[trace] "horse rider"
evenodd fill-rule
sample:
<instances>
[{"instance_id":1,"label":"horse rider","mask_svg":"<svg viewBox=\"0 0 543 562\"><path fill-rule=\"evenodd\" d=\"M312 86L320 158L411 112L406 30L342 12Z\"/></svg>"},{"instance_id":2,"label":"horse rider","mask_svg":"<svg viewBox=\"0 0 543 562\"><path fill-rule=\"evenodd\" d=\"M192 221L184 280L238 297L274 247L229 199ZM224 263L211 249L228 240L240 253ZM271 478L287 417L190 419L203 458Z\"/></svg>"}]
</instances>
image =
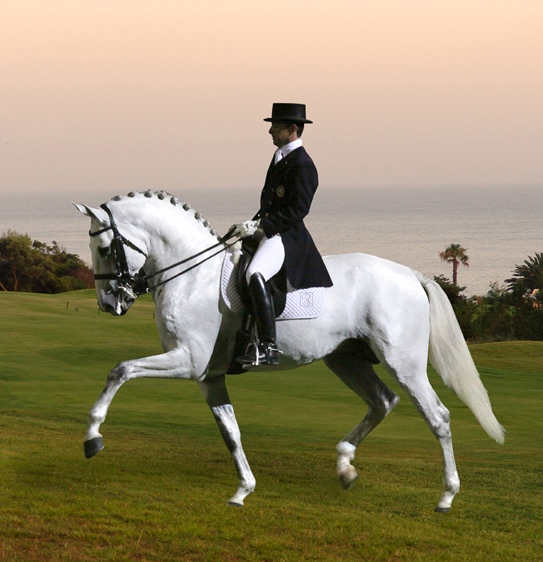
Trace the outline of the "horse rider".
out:
<instances>
[{"instance_id":1,"label":"horse rider","mask_svg":"<svg viewBox=\"0 0 543 562\"><path fill-rule=\"evenodd\" d=\"M268 133L272 136L273 144L277 147L267 173L260 201L260 209L253 219L235 225L235 233L242 238L252 236L259 244L247 270L246 277L259 339L258 363L276 365L279 361L279 352L276 342L275 316L269 280L281 271L276 280L282 290L287 290L287 282L295 289L325 286L329 288L333 284L322 258L302 220L309 212L312 200L318 186L318 175L314 163L303 147L301 138L305 124L312 124L307 118L305 104L273 103L271 117L263 120L272 123ZM245 355L237 358L238 362L247 367L255 364L256 356Z\"/></svg>"}]
</instances>

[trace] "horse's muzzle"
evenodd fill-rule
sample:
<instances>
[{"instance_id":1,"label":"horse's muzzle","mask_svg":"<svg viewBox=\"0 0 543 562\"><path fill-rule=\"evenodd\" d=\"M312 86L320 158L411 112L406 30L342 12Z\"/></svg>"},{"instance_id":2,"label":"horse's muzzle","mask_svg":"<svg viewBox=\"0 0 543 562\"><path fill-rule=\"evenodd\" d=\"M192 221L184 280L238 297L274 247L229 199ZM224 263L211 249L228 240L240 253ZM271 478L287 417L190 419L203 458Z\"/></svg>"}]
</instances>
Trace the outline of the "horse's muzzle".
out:
<instances>
[{"instance_id":1,"label":"horse's muzzle","mask_svg":"<svg viewBox=\"0 0 543 562\"><path fill-rule=\"evenodd\" d=\"M108 291L100 290L98 297L98 303L101 310L116 316L120 316L124 315L135 301L135 297L127 292L118 290L116 291Z\"/></svg>"}]
</instances>

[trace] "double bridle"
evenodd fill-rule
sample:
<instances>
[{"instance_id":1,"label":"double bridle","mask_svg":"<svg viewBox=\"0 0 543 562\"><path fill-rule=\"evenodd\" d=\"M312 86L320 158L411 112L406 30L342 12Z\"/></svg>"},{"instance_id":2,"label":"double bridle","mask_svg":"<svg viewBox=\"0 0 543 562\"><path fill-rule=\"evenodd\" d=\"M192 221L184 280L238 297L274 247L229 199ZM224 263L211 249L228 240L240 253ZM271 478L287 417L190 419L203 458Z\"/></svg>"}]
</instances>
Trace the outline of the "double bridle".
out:
<instances>
[{"instance_id":1,"label":"double bridle","mask_svg":"<svg viewBox=\"0 0 543 562\"><path fill-rule=\"evenodd\" d=\"M88 231L92 238L112 229L113 237L111 248L115 258L116 268L115 273L97 274L93 275L96 280L114 280L118 282L120 290L128 293L131 297L136 298L150 291L148 281L158 275L190 261L221 245L221 249L178 273L153 285L152 289L159 287L197 267L235 244L237 240L229 244L225 243L234 236L234 228L230 229L224 237L219 238L219 242L187 258L146 276L143 268L135 275L130 272L127 261L125 250L125 245L146 257L145 253L133 243L122 235L119 231L113 216L106 204L99 206L106 211L110 221L110 225L95 232Z\"/></svg>"}]
</instances>

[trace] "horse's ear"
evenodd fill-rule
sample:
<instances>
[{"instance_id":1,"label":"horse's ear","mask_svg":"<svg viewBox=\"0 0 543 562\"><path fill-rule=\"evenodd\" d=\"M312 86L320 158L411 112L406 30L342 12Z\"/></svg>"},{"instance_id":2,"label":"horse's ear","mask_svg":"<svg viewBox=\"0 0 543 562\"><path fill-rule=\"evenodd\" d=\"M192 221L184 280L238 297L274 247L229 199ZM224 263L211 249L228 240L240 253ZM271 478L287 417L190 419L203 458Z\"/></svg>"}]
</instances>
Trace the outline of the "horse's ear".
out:
<instances>
[{"instance_id":1,"label":"horse's ear","mask_svg":"<svg viewBox=\"0 0 543 562\"><path fill-rule=\"evenodd\" d=\"M103 209L93 208L83 204L78 204L72 201L72 204L83 214L92 218L96 219L102 223L107 224L109 220L107 214Z\"/></svg>"}]
</instances>

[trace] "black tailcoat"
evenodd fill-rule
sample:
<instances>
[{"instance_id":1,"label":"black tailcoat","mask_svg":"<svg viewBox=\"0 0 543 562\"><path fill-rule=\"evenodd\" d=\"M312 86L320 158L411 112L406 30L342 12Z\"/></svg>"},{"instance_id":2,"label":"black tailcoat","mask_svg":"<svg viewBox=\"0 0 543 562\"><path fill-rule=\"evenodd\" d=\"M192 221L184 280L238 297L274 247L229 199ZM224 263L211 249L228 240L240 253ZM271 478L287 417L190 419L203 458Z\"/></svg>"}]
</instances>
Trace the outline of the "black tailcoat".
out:
<instances>
[{"instance_id":1,"label":"black tailcoat","mask_svg":"<svg viewBox=\"0 0 543 562\"><path fill-rule=\"evenodd\" d=\"M318 175L315 165L303 147L299 147L288 154L275 165L273 158L267 173L265 184L261 196L261 207L254 219L260 218L260 225L268 238L276 234L281 235L285 250L284 270L291 286L297 289L322 286L329 287L333 284L325 265L303 221L309 211L313 197L318 186Z\"/></svg>"}]
</instances>

